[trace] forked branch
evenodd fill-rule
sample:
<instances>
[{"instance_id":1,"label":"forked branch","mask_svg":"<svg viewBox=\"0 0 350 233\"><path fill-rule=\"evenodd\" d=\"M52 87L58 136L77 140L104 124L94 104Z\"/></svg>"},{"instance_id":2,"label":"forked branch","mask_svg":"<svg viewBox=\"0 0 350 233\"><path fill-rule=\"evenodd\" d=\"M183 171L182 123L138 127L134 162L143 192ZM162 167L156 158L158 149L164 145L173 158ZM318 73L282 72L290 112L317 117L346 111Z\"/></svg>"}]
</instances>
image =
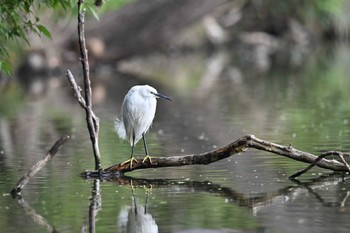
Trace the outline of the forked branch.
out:
<instances>
[{"instance_id":1,"label":"forked branch","mask_svg":"<svg viewBox=\"0 0 350 233\"><path fill-rule=\"evenodd\" d=\"M95 169L100 171L101 167L100 156L98 141L99 129L99 119L94 113L92 109L92 94L91 83L89 73L88 52L86 47L84 26L85 20L85 10L80 8L84 0L78 0L78 31L80 54L81 55L80 59L83 71L84 89L84 93L85 99L81 94L81 88L78 86L72 73L68 69L66 75L71 86L73 90L74 95L81 107L85 109L86 115L86 120L94 155L95 161Z\"/></svg>"},{"instance_id":2,"label":"forked branch","mask_svg":"<svg viewBox=\"0 0 350 233\"><path fill-rule=\"evenodd\" d=\"M295 149L291 146L284 146L259 139L253 135L248 135L240 138L234 142L228 145L209 152L180 156L176 156L152 158L152 163L147 162L143 163L141 159L137 159L137 163L134 163L131 170L129 163L122 163L113 165L105 169L100 173L97 171L84 171L80 176L87 177L95 177L100 175L107 176L121 176L125 173L135 170L153 168L167 167L191 165L206 165L229 157L235 154L246 151L249 148L253 148L269 152L295 160L315 165L319 167L335 171L345 172L349 171L347 163L326 159L323 157L320 158L316 155ZM335 155L335 152L331 153Z\"/></svg>"},{"instance_id":3,"label":"forked branch","mask_svg":"<svg viewBox=\"0 0 350 233\"><path fill-rule=\"evenodd\" d=\"M309 170L313 167L317 165L319 162L320 161L325 158L331 156L338 156L341 160L344 165L345 165L346 169L346 171L350 172L350 167L344 158L344 155L349 156L349 154L345 154L337 151L329 151L323 153L319 156L307 167L297 172L289 177L289 178L293 179L303 174Z\"/></svg>"}]
</instances>

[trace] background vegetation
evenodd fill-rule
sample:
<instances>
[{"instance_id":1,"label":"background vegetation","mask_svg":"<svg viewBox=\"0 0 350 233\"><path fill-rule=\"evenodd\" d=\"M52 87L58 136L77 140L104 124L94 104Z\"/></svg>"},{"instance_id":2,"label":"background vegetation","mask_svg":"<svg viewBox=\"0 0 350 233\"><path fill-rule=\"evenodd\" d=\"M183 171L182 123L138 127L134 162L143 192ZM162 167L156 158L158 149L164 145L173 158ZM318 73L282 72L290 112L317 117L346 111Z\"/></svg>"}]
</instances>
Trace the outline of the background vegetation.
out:
<instances>
[{"instance_id":1,"label":"background vegetation","mask_svg":"<svg viewBox=\"0 0 350 233\"><path fill-rule=\"evenodd\" d=\"M26 0L19 1L5 0L0 5L0 76L2 74L10 75L12 68L12 60L19 48L20 50L30 46L30 41L29 36L33 34L40 37L43 36L51 39L54 35L51 34L49 29L41 22L41 14L49 9L53 10L55 15L52 19L58 19L73 15L76 15L76 10L77 0L44 0L42 1ZM99 14L111 10L119 8L132 0L116 0L114 1L103 1L104 3L98 8ZM92 0L85 1L85 5L89 12L97 18L98 18L98 14L94 6L95 2Z\"/></svg>"}]
</instances>

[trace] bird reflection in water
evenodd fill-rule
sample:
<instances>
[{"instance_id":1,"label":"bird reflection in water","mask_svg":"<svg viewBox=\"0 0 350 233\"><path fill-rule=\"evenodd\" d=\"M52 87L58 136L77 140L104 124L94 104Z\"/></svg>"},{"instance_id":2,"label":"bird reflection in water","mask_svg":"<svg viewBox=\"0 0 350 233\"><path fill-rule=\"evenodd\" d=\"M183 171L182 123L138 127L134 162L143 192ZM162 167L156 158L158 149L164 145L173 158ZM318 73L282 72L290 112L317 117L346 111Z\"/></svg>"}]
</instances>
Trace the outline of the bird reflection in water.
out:
<instances>
[{"instance_id":1,"label":"bird reflection in water","mask_svg":"<svg viewBox=\"0 0 350 233\"><path fill-rule=\"evenodd\" d=\"M149 200L150 190L146 190L146 202L145 206L138 204L135 195L133 187L132 190L132 202L131 206L127 206L122 209L118 217L119 228L120 232L125 233L158 233L158 227L156 223L151 214L147 213L148 204Z\"/></svg>"}]
</instances>

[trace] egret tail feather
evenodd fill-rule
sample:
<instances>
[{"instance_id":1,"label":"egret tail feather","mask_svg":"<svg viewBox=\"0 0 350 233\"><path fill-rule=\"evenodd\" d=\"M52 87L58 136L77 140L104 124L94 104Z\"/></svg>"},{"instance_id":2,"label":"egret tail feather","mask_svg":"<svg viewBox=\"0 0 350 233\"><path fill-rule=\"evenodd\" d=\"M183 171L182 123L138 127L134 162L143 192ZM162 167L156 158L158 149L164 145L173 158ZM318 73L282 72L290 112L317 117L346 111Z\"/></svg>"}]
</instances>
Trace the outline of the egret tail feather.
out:
<instances>
[{"instance_id":1,"label":"egret tail feather","mask_svg":"<svg viewBox=\"0 0 350 233\"><path fill-rule=\"evenodd\" d=\"M116 118L114 124L115 131L116 131L118 135L121 139L125 140L127 139L125 126L124 125L123 121L118 118Z\"/></svg>"}]
</instances>

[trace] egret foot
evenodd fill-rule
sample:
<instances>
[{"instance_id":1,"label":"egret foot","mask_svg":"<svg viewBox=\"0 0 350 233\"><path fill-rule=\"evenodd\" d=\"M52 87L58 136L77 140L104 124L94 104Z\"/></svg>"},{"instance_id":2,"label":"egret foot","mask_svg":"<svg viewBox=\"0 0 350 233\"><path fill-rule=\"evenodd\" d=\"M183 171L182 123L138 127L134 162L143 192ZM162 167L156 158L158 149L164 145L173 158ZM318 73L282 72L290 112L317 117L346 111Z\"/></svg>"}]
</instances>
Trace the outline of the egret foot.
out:
<instances>
[{"instance_id":1,"label":"egret foot","mask_svg":"<svg viewBox=\"0 0 350 233\"><path fill-rule=\"evenodd\" d=\"M148 158L150 164L152 164L152 160L151 156L147 155L147 157L146 155L142 161L143 164Z\"/></svg>"},{"instance_id":2,"label":"egret foot","mask_svg":"<svg viewBox=\"0 0 350 233\"><path fill-rule=\"evenodd\" d=\"M143 186L143 187L145 190L146 194L151 194L152 192L152 185L149 186L151 187L146 187L146 185Z\"/></svg>"},{"instance_id":3,"label":"egret foot","mask_svg":"<svg viewBox=\"0 0 350 233\"><path fill-rule=\"evenodd\" d=\"M132 156L131 158L123 162L121 165L123 165L127 163L130 163L130 169L132 169L132 165L134 161L137 163L138 163L138 160L136 159Z\"/></svg>"}]
</instances>

